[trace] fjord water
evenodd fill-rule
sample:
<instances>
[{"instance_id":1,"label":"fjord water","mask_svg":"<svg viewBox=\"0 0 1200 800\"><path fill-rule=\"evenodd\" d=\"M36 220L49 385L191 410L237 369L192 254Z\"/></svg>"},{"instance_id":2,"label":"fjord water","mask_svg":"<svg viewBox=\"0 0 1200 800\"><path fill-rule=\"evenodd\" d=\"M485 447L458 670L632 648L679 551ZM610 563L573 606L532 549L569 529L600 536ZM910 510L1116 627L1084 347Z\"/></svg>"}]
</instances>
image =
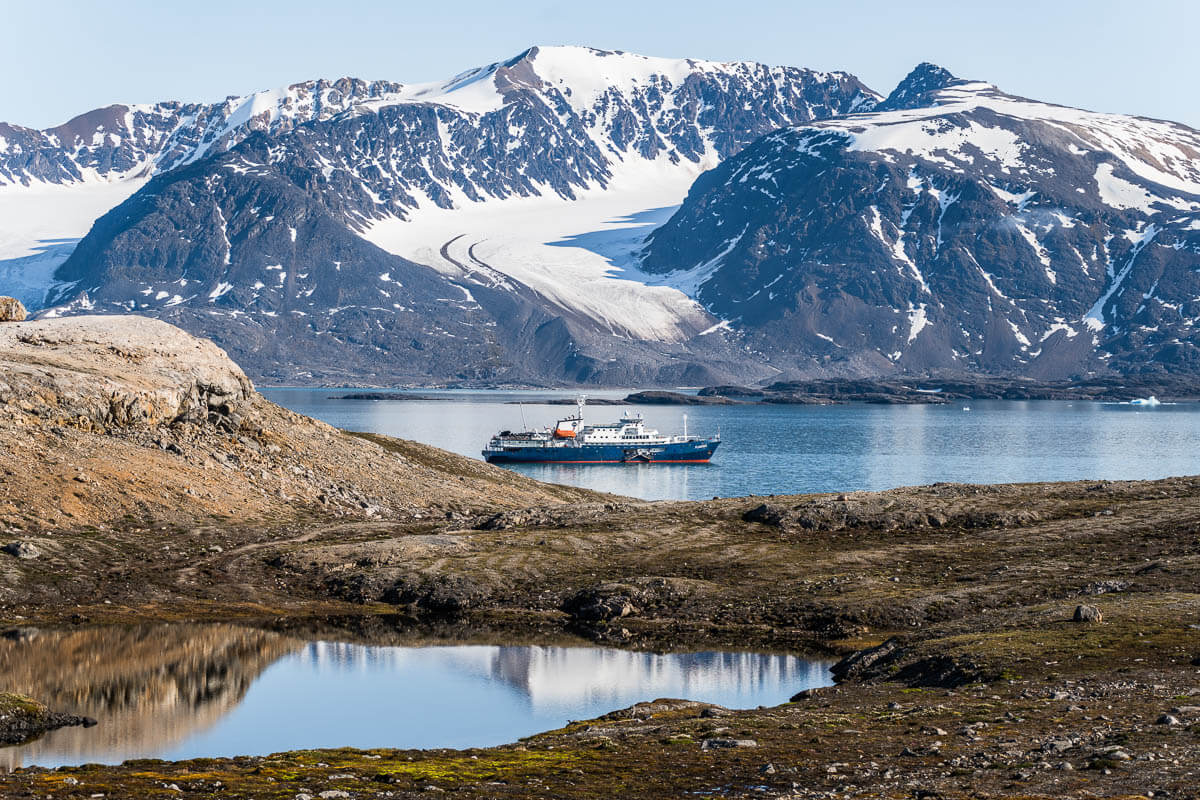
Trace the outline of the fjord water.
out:
<instances>
[{"instance_id":1,"label":"fjord water","mask_svg":"<svg viewBox=\"0 0 1200 800\"><path fill-rule=\"evenodd\" d=\"M0 662L9 688L41 698L56 709L95 717L96 727L62 729L24 746L0 748L0 767L117 763L130 758L185 758L265 754L286 750L331 747L458 748L496 745L643 701L663 697L686 697L739 709L783 702L797 690L830 684L829 663L789 655L730 652L656 654L590 647L465 645L433 647L367 646L306 639L252 628L220 624L119 627L52 632L0 640Z\"/></svg>"},{"instance_id":2,"label":"fjord water","mask_svg":"<svg viewBox=\"0 0 1200 800\"><path fill-rule=\"evenodd\" d=\"M945 481L988 483L1094 479L1145 479L1200 473L1200 403L1148 407L1114 403L1051 401L973 401L938 405L839 405L637 406L650 425L666 432L680 432L687 413L689 433L721 433L723 442L710 465L509 465L514 469L537 479L648 499L705 499L713 497L880 489ZM498 430L548 426L574 408L544 403L549 398L570 398L565 392L414 391L410 400L331 400L346 391L323 389L267 389L263 393L277 403L345 429L375 432L420 441L478 459L487 439ZM586 420L599 422L616 420L624 409L611 406L587 407ZM629 391L591 392L592 397L621 398Z\"/></svg>"}]
</instances>

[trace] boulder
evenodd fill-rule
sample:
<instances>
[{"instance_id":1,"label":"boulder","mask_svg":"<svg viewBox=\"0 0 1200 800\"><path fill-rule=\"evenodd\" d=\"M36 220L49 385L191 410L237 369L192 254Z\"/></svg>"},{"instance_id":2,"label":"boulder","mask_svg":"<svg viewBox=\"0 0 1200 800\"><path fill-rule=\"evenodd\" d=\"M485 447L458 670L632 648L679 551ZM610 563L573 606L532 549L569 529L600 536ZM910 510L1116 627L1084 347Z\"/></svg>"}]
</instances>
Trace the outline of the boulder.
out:
<instances>
[{"instance_id":1,"label":"boulder","mask_svg":"<svg viewBox=\"0 0 1200 800\"><path fill-rule=\"evenodd\" d=\"M385 602L403 605L414 605L421 610L437 614L460 614L485 603L495 594L495 587L465 576L446 575L428 576L414 574L401 576L390 588L383 591L381 599Z\"/></svg>"},{"instance_id":2,"label":"boulder","mask_svg":"<svg viewBox=\"0 0 1200 800\"><path fill-rule=\"evenodd\" d=\"M20 301L12 297L4 296L0 296L0 322L21 322L27 319L27 311Z\"/></svg>"},{"instance_id":3,"label":"boulder","mask_svg":"<svg viewBox=\"0 0 1200 800\"><path fill-rule=\"evenodd\" d=\"M0 547L0 551L23 560L29 560L38 558L42 553L36 546L29 542L19 541L15 541Z\"/></svg>"},{"instance_id":4,"label":"boulder","mask_svg":"<svg viewBox=\"0 0 1200 800\"><path fill-rule=\"evenodd\" d=\"M728 749L752 747L757 747L757 741L752 739L736 739L730 738L717 737L705 739L701 742L701 749L707 751L707 750Z\"/></svg>"},{"instance_id":5,"label":"boulder","mask_svg":"<svg viewBox=\"0 0 1200 800\"><path fill-rule=\"evenodd\" d=\"M639 609L632 603L637 594L637 590L630 586L615 583L596 586L578 591L563 603L562 610L569 614L576 620L582 622L604 622L637 614Z\"/></svg>"},{"instance_id":6,"label":"boulder","mask_svg":"<svg viewBox=\"0 0 1200 800\"><path fill-rule=\"evenodd\" d=\"M845 657L831 668L831 672L836 680L841 681L861 676L870 671L876 664L894 661L902 651L901 642L898 638L893 637L877 646L860 650Z\"/></svg>"},{"instance_id":7,"label":"boulder","mask_svg":"<svg viewBox=\"0 0 1200 800\"><path fill-rule=\"evenodd\" d=\"M783 525L786 515L786 511L774 505L763 503L745 512L742 516L743 521L764 524L779 527Z\"/></svg>"}]
</instances>

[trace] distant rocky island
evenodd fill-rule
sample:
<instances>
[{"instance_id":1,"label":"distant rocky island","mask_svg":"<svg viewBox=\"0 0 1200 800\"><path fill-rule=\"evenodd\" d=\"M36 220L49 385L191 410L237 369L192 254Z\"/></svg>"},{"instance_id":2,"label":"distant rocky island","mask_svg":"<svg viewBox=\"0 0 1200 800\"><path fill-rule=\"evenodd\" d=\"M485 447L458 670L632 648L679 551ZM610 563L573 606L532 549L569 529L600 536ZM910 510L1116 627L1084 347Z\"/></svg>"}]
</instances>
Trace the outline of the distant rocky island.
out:
<instances>
[{"instance_id":1,"label":"distant rocky island","mask_svg":"<svg viewBox=\"0 0 1200 800\"><path fill-rule=\"evenodd\" d=\"M658 405L695 406L730 405L827 405L849 403L887 404L943 404L971 400L1045 400L1111 402L1123 403L1151 397L1172 403L1200 400L1200 383L1186 377L1158 375L1152 377L1133 378L1116 376L1075 381L1039 381L1017 378L983 378L974 376L931 377L918 380L894 378L859 379L841 378L778 382L762 387L723 385L705 387L696 392L659 389L633 392L622 398L586 397L586 406ZM400 393L377 392L357 393L334 395L334 399L365 400L441 400L445 397ZM507 401L511 404L577 405L577 397Z\"/></svg>"}]
</instances>

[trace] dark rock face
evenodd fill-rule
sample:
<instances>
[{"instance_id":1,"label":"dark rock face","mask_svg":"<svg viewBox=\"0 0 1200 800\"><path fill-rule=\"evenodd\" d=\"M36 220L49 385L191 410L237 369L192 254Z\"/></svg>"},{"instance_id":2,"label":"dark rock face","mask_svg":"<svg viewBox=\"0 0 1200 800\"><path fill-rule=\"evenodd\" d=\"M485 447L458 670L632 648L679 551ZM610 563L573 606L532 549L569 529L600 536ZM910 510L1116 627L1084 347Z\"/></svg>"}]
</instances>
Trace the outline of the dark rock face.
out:
<instances>
[{"instance_id":1,"label":"dark rock face","mask_svg":"<svg viewBox=\"0 0 1200 800\"><path fill-rule=\"evenodd\" d=\"M894 637L877 646L852 653L834 665L830 670L837 681L867 681L890 680L900 682L913 687L955 688L981 679L983 674L978 666L969 660L965 661L943 654L914 658L910 650L898 639Z\"/></svg>"},{"instance_id":2,"label":"dark rock face","mask_svg":"<svg viewBox=\"0 0 1200 800\"><path fill-rule=\"evenodd\" d=\"M148 162L157 176L126 202L100 219L55 276L67 284L48 300L60 313L133 312L162 318L219 342L256 380L334 383L475 382L710 383L757 378L763 370L747 363L743 349L713 335L674 343L616 336L606 327L514 281L477 272L456 280L383 251L357 235L378 219L406 219L419 204L451 208L470 202L551 194L572 200L584 188L608 187L617 166L654 160L676 164L730 156L770 129L873 106L878 99L851 75L759 65L661 61L579 48L532 49L507 62L488 66L429 91L383 83L304 84L245 103L151 111L112 109L68 123L82 137L109 143L87 150L86 165L65 151L50 152L63 134L27 132L28 144L6 162L9 180L77 181L84 167L117 171ZM592 66L634 58L646 74L586 96L574 63L581 59ZM474 85L495 93L483 106L450 102L454 90ZM191 128L179 119L198 114Z\"/></svg>"},{"instance_id":3,"label":"dark rock face","mask_svg":"<svg viewBox=\"0 0 1200 800\"><path fill-rule=\"evenodd\" d=\"M638 592L632 587L616 584L607 584L582 590L569 597L564 603L562 608L574 619L581 622L604 622L637 614L638 609L632 601Z\"/></svg>"},{"instance_id":4,"label":"dark rock face","mask_svg":"<svg viewBox=\"0 0 1200 800\"><path fill-rule=\"evenodd\" d=\"M885 664L890 663L904 652L901 641L894 637L877 646L854 652L835 664L830 670L837 681L845 681L865 676L871 674L872 668L881 663Z\"/></svg>"},{"instance_id":5,"label":"dark rock face","mask_svg":"<svg viewBox=\"0 0 1200 800\"><path fill-rule=\"evenodd\" d=\"M406 576L385 592L382 599L386 602L405 604L415 604L419 609L436 614L456 614L464 612L486 600L494 594L495 587L460 576Z\"/></svg>"},{"instance_id":6,"label":"dark rock face","mask_svg":"<svg viewBox=\"0 0 1200 800\"><path fill-rule=\"evenodd\" d=\"M1065 109L1005 95L985 84L962 81L931 65L921 65L875 112L794 127L768 135L697 180L682 207L648 242L643 266L653 273L689 269L704 272L696 296L707 309L743 332L756 348L796 376L834 373L858 375L940 370L1020 374L1046 379L1112 372L1200 372L1200 346L1194 325L1200 318L1200 133L1181 125Z\"/></svg>"},{"instance_id":7,"label":"dark rock face","mask_svg":"<svg viewBox=\"0 0 1200 800\"><path fill-rule=\"evenodd\" d=\"M913 69L889 96L873 110L886 111L918 108L936 103L938 92L951 86L966 84L968 82L957 78L947 70L941 67L924 61Z\"/></svg>"}]
</instances>

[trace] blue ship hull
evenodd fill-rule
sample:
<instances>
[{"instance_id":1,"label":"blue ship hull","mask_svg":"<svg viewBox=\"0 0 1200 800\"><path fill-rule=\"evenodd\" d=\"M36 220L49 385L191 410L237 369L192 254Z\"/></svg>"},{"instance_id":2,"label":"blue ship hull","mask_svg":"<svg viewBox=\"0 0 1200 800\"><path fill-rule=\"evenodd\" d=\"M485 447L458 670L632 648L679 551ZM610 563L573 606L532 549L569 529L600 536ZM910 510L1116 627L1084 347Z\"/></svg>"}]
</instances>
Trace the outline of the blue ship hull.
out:
<instances>
[{"instance_id":1,"label":"blue ship hull","mask_svg":"<svg viewBox=\"0 0 1200 800\"><path fill-rule=\"evenodd\" d=\"M704 463L709 461L720 443L719 439L699 439L686 442L643 446L586 444L545 447L511 447L484 450L483 455L486 461L493 463L652 463Z\"/></svg>"}]
</instances>

